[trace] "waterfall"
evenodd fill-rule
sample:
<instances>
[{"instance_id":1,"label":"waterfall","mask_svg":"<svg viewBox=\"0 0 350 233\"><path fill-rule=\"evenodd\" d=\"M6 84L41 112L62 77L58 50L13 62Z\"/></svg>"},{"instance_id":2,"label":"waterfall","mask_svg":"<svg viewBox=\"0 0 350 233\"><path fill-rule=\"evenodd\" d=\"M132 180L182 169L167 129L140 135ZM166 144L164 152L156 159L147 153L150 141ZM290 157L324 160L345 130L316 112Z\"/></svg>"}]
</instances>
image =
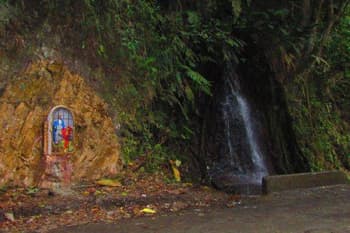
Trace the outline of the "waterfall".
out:
<instances>
[{"instance_id":1,"label":"waterfall","mask_svg":"<svg viewBox=\"0 0 350 233\"><path fill-rule=\"evenodd\" d=\"M209 175L212 181L218 188L231 190L244 188L248 185L255 185L260 186L263 177L267 175L268 171L263 153L259 141L258 121L252 113L251 108L247 99L243 94L239 84L237 75L230 73L224 79L221 87L217 91L213 108L212 119L213 121L209 123L208 152L210 159L208 170Z\"/></svg>"},{"instance_id":2,"label":"waterfall","mask_svg":"<svg viewBox=\"0 0 350 233\"><path fill-rule=\"evenodd\" d=\"M249 146L250 155L253 163L253 168L247 176L251 176L252 180L258 183L260 183L263 176L268 174L266 166L258 143L256 138L255 131L252 118L251 113L247 100L243 97L239 91L235 91L234 86L229 81L230 85L229 86L231 90L232 95L236 98L238 105L239 112L243 120L245 132L246 132L246 139ZM235 84L236 87L239 84Z\"/></svg>"},{"instance_id":3,"label":"waterfall","mask_svg":"<svg viewBox=\"0 0 350 233\"><path fill-rule=\"evenodd\" d=\"M229 152L229 156L232 157L236 156L233 149L232 140L232 129L229 124L232 119L237 118L241 119L241 123L244 130L245 131L239 135L244 137L247 152L244 156L249 156L249 159L243 159L243 161L246 160L252 163L251 166L245 168L245 163L241 161L240 165L238 165L238 171L242 172L242 174L238 174L247 182L257 183L261 183L262 177L268 174L267 170L262 153L255 134L255 127L251 113L249 105L246 99L241 93L238 81L231 75L225 80L226 84L226 96L223 111L223 118L225 119L227 127L226 134L226 140L228 144ZM238 159L231 158L231 163Z\"/></svg>"}]
</instances>

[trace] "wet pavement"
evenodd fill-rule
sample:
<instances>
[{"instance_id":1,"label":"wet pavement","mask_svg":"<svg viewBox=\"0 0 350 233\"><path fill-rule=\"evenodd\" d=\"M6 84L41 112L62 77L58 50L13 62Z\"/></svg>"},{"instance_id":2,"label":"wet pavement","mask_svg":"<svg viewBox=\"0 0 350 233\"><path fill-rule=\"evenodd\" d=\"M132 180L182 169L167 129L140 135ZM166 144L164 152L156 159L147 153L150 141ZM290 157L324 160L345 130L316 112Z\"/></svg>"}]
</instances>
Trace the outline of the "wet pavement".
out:
<instances>
[{"instance_id":1,"label":"wet pavement","mask_svg":"<svg viewBox=\"0 0 350 233\"><path fill-rule=\"evenodd\" d=\"M268 233L350 233L350 185L339 185L335 186L321 187L311 189L297 190L276 193L265 196L245 198L240 202L233 201L228 207L203 209L193 209L182 212L160 216L143 217L124 220L113 223L93 223L77 226L60 228L50 232L55 233L151 233Z\"/></svg>"}]
</instances>

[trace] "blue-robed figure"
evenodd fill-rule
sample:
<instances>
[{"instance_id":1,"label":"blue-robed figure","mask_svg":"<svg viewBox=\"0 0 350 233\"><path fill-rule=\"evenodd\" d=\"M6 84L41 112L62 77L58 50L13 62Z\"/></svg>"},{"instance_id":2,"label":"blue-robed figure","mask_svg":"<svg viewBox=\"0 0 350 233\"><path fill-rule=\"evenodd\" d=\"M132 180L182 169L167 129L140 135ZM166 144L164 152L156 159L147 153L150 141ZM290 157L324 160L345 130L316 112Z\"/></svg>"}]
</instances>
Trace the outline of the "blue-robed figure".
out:
<instances>
[{"instance_id":1,"label":"blue-robed figure","mask_svg":"<svg viewBox=\"0 0 350 233\"><path fill-rule=\"evenodd\" d=\"M63 121L59 115L57 120L56 118L53 122L52 126L53 140L54 143L57 144L62 140L62 129L66 128L65 127L64 119Z\"/></svg>"}]
</instances>

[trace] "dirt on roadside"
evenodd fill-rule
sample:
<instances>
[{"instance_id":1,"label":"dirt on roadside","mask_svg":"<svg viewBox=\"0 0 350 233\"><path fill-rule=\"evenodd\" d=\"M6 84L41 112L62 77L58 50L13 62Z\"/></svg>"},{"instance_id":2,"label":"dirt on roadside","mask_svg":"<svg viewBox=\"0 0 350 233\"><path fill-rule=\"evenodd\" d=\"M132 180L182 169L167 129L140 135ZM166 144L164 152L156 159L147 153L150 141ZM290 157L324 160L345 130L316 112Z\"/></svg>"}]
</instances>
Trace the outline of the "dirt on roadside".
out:
<instances>
[{"instance_id":1,"label":"dirt on roadside","mask_svg":"<svg viewBox=\"0 0 350 233\"><path fill-rule=\"evenodd\" d=\"M11 188L0 191L0 232L46 232L57 227L64 226L77 225L92 222L114 222L121 219L158 214L175 212L191 208L207 208L215 206L229 206L240 201L241 197L237 195L231 195L221 192L215 190L206 186L194 185L190 183L165 183L160 176L152 175L144 175L136 177L129 177L123 180L119 186L115 187L92 184L78 186L68 190L58 190L54 191L35 188Z\"/></svg>"}]
</instances>

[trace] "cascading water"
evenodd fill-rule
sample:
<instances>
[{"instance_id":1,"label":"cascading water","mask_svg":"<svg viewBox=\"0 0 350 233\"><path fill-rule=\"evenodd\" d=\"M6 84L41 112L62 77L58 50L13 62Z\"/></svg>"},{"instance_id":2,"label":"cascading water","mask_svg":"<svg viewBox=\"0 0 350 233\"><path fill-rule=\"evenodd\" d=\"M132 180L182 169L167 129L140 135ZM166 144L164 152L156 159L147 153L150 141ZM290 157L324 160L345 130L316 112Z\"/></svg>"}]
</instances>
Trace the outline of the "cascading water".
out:
<instances>
[{"instance_id":1,"label":"cascading water","mask_svg":"<svg viewBox=\"0 0 350 233\"><path fill-rule=\"evenodd\" d=\"M207 168L210 177L213 183L219 188L232 190L239 189L242 191L242 187L249 187L246 185L260 186L263 177L267 175L268 171L262 151L259 144L255 119L252 115L247 99L243 96L238 81L238 77L232 72L226 75L222 85L217 91L216 100L213 109L213 113L208 131L208 153L210 161Z\"/></svg>"},{"instance_id":2,"label":"cascading water","mask_svg":"<svg viewBox=\"0 0 350 233\"><path fill-rule=\"evenodd\" d=\"M250 110L247 100L243 97L239 91L239 87L237 82L233 82L234 86L231 79L227 79L229 90L230 88L232 97L236 99L238 104L238 111L243 120L243 123L246 135L247 144L249 145L249 149L250 155L253 165L246 175L250 177L251 181L255 183L260 183L263 177L268 174L266 166L254 132L254 128L253 121ZM232 106L232 103L227 103ZM233 147L230 144L229 147ZM230 141L227 142L230 143Z\"/></svg>"}]
</instances>

